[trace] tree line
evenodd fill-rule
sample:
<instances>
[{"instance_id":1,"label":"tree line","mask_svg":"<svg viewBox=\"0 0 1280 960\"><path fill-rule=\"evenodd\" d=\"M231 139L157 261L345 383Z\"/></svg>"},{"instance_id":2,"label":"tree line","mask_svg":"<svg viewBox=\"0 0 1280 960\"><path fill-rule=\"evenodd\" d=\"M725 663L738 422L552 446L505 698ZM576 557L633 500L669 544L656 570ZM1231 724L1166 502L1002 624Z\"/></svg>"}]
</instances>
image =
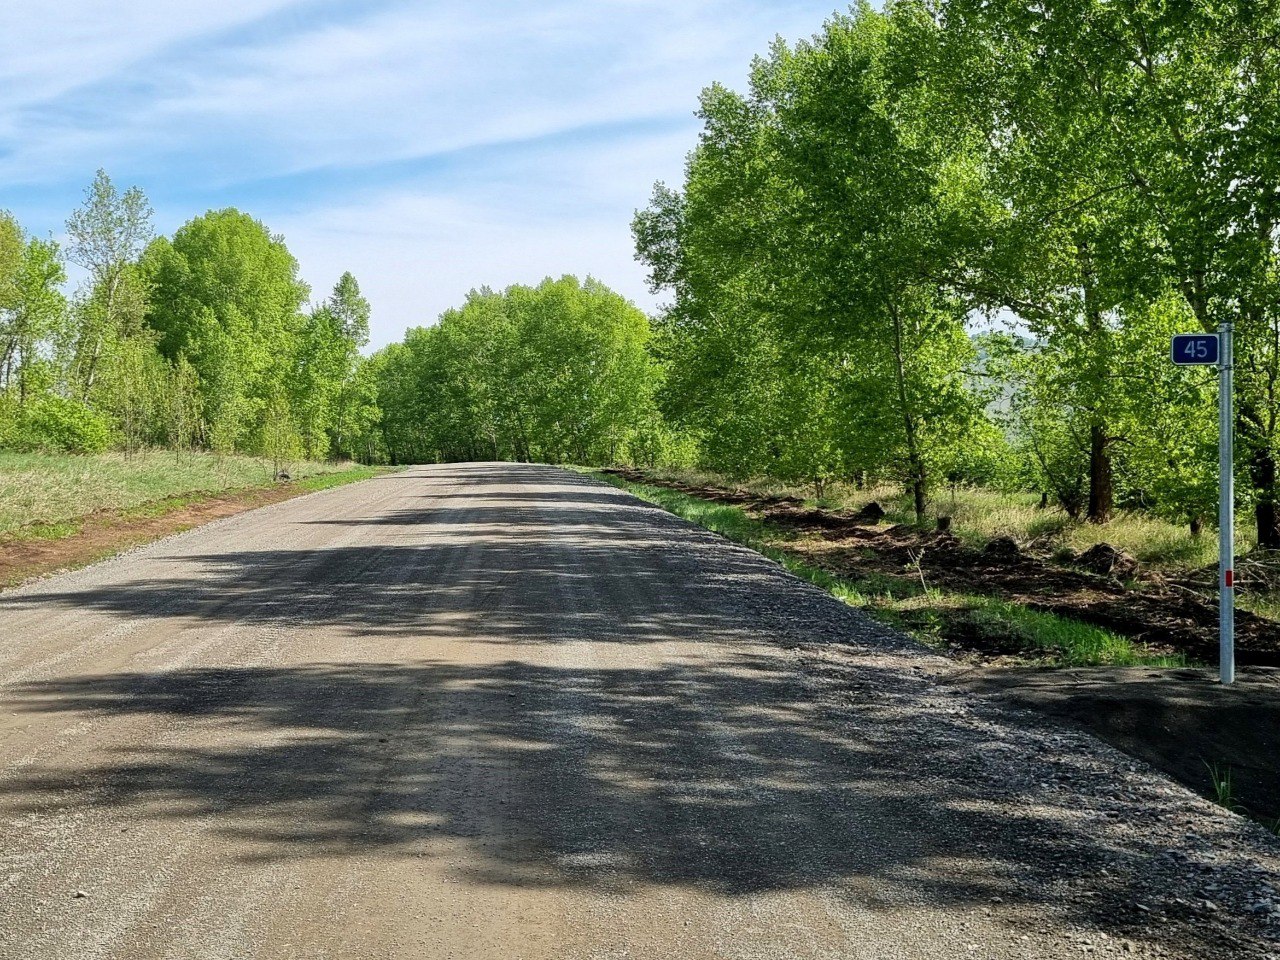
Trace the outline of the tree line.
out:
<instances>
[{"instance_id":1,"label":"tree line","mask_svg":"<svg viewBox=\"0 0 1280 960\"><path fill-rule=\"evenodd\" d=\"M755 61L745 93L713 85L700 98L702 131L679 189L660 184L633 224L639 254L670 303L656 322L653 351L665 375L656 399L668 424L688 436L705 464L733 474L767 474L809 481L895 479L907 487L922 518L939 484L972 482L1039 490L1070 514L1103 523L1120 507L1142 507L1198 528L1216 505L1215 376L1170 365L1169 335L1235 325L1241 496L1253 512L1261 546L1280 547L1277 429L1280 425L1280 110L1274 94L1280 68L1280 11L1274 3L1158 3L1147 0L890 0L880 12L861 1L804 43L776 45Z\"/></svg>"},{"instance_id":2,"label":"tree line","mask_svg":"<svg viewBox=\"0 0 1280 960\"><path fill-rule=\"evenodd\" d=\"M667 456L672 442L661 423L653 397L659 373L649 353L650 323L645 313L599 282L566 277L533 287L513 286L500 293L486 288L473 292L462 307L444 312L436 325L409 330L402 344L394 344L373 356L386 455L394 462L469 460L509 460L598 464L640 460L652 463Z\"/></svg>"},{"instance_id":3,"label":"tree line","mask_svg":"<svg viewBox=\"0 0 1280 960\"><path fill-rule=\"evenodd\" d=\"M171 237L154 237L151 206L138 188L119 191L104 172L98 173L79 208L67 220L65 244L28 235L13 216L0 212L0 449L92 452L115 447L129 453L148 446L264 454L280 462L298 458L378 457L376 387L360 351L368 343L370 307L352 274L342 275L328 298L315 305L285 242L252 217L231 208L193 218ZM68 264L78 267L84 281L67 295Z\"/></svg>"},{"instance_id":4,"label":"tree line","mask_svg":"<svg viewBox=\"0 0 1280 960\"><path fill-rule=\"evenodd\" d=\"M599 282L574 278L472 293L463 305L366 359L369 307L349 273L316 305L282 239L238 210L214 211L156 239L146 198L99 175L67 225L65 245L27 235L11 217L0 216L0 447L82 450L150 445L397 462L488 459L696 464L727 473L810 481L819 495L831 480L902 483L922 520L940 487L965 483L1039 492L1074 517L1105 523L1118 509L1141 508L1198 528L1215 514L1215 374L1169 363L1171 334L1235 324L1240 498L1253 513L1259 545L1280 548L1280 102L1273 96L1280 67L1280 6L1272 3L1156 3L1149 0L891 0L879 11L862 1L799 44L777 43L754 63L744 93L713 84L700 98L701 133L678 188L660 184L632 224L638 255L667 304L653 320ZM85 276L73 295L64 294L69 262Z\"/></svg>"},{"instance_id":5,"label":"tree line","mask_svg":"<svg viewBox=\"0 0 1280 960\"><path fill-rule=\"evenodd\" d=\"M598 281L568 277L534 286L475 290L460 308L445 312L433 326L410 329L402 342L366 356L371 308L350 272L340 278L327 298L315 304L283 239L238 209L214 210L191 220L169 237L153 235L151 206L139 189L120 190L100 171L66 224L65 243L29 235L11 215L0 212L0 450L131 453L149 447L263 455L280 466L296 458L402 463L444 460L510 459L595 464L668 458L675 444L653 401L660 371L650 354L650 318ZM66 293L71 264L84 276L77 290Z\"/></svg>"}]
</instances>

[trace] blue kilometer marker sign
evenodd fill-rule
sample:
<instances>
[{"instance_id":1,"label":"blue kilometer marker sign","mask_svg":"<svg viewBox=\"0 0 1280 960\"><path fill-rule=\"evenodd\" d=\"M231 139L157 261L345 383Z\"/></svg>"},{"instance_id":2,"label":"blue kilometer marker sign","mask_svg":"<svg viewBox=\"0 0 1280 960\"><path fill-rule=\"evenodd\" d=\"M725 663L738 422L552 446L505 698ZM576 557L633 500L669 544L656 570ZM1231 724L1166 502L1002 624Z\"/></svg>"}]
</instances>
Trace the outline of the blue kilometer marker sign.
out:
<instances>
[{"instance_id":1,"label":"blue kilometer marker sign","mask_svg":"<svg viewBox=\"0 0 1280 960\"><path fill-rule=\"evenodd\" d=\"M1217 365L1220 357L1220 343L1218 334L1198 333L1174 335L1172 341L1172 361L1178 365Z\"/></svg>"}]
</instances>

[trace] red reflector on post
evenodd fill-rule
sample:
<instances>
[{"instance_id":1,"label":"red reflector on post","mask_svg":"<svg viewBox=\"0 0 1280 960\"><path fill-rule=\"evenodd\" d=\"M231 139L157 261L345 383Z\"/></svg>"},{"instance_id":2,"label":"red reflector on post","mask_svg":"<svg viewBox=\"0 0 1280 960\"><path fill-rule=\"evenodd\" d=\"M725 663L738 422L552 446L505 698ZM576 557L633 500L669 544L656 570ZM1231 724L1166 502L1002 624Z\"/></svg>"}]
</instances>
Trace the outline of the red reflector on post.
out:
<instances>
[{"instance_id":1,"label":"red reflector on post","mask_svg":"<svg viewBox=\"0 0 1280 960\"><path fill-rule=\"evenodd\" d=\"M1230 588L1234 586L1234 571L1229 569L1225 574L1225 585Z\"/></svg>"}]
</instances>

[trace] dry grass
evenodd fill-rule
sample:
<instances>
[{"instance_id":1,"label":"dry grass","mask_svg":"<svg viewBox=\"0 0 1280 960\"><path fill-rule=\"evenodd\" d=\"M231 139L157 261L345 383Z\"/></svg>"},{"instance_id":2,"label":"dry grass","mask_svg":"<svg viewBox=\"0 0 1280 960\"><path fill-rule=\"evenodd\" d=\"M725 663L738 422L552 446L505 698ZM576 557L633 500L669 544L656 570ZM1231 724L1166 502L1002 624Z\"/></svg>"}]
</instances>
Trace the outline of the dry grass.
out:
<instances>
[{"instance_id":1,"label":"dry grass","mask_svg":"<svg viewBox=\"0 0 1280 960\"><path fill-rule=\"evenodd\" d=\"M1124 513L1107 524L1075 524L1064 530L1064 544L1079 552L1104 541L1127 552L1149 567L1169 571L1193 569L1215 564L1218 558L1218 543L1216 530L1208 529L1198 536L1193 536L1185 526L1177 526L1157 518L1137 513ZM1241 554L1253 548L1254 540L1249 530L1237 530L1237 553Z\"/></svg>"},{"instance_id":2,"label":"dry grass","mask_svg":"<svg viewBox=\"0 0 1280 960\"><path fill-rule=\"evenodd\" d=\"M1103 541L1130 554L1154 571L1175 572L1205 567L1217 562L1217 537L1211 528L1194 537L1188 528L1142 513L1122 513L1105 526L1073 520L1058 507L1039 508L1039 496L1029 493L1011 493L981 488L936 489L930 505L931 513L952 516L952 532L976 547L996 537L1010 537L1021 544L1064 556L1069 552L1079 553ZM898 486L884 485L860 490L846 483L829 484L820 503L814 500L814 487L789 484L766 478L734 482L707 472L684 469L650 471L657 480L673 480L696 485L725 486L763 496L795 496L834 510L856 510L875 500L886 510L889 523L916 523L909 499ZM1240 524L1237 533L1237 554L1242 555L1254 547L1253 535L1246 524Z\"/></svg>"},{"instance_id":3,"label":"dry grass","mask_svg":"<svg viewBox=\"0 0 1280 960\"><path fill-rule=\"evenodd\" d=\"M1238 608L1248 611L1272 620L1280 621L1280 595L1274 592L1268 593L1262 592L1254 593L1238 592L1236 602Z\"/></svg>"}]
</instances>

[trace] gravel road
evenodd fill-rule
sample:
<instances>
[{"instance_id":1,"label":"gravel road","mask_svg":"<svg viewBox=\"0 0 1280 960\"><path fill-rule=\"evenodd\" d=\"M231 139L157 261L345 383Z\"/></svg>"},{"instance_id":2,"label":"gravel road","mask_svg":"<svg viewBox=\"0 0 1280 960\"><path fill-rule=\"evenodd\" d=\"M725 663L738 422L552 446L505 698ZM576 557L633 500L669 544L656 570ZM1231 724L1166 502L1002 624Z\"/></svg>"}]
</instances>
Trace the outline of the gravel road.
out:
<instances>
[{"instance_id":1,"label":"gravel road","mask_svg":"<svg viewBox=\"0 0 1280 960\"><path fill-rule=\"evenodd\" d=\"M483 464L420 468L282 503L180 535L96 566L0 595L0 957L21 960L96 958L377 958L1055 958L1087 955L1254 958L1280 954L1280 844L1261 828L1210 804L1101 743L938 682L954 668L750 553L595 481L550 467Z\"/></svg>"}]
</instances>

